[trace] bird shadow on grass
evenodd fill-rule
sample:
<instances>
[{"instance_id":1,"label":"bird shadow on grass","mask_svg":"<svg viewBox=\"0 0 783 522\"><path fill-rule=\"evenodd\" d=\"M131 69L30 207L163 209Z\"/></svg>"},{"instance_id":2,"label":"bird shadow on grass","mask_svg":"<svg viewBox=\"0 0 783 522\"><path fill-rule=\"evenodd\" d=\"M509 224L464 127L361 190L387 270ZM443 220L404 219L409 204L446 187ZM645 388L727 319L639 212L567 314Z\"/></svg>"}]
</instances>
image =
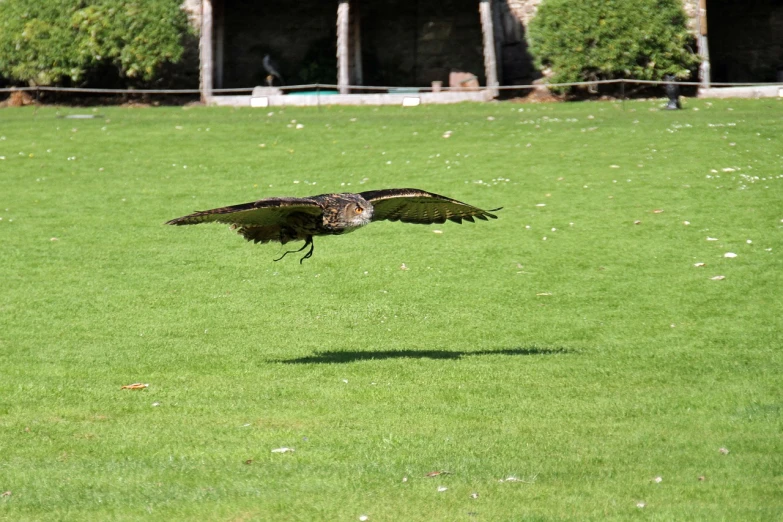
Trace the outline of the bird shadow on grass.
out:
<instances>
[{"instance_id":1,"label":"bird shadow on grass","mask_svg":"<svg viewBox=\"0 0 783 522\"><path fill-rule=\"evenodd\" d=\"M329 351L317 352L312 355L291 359L276 361L286 364L340 364L368 360L400 359L404 358L417 359L437 359L458 360L466 357L499 355L512 356L534 356L567 354L572 352L564 348L548 348L531 347L527 348L516 348L493 350L460 351L440 350L399 350L377 351L370 350L364 351Z\"/></svg>"}]
</instances>

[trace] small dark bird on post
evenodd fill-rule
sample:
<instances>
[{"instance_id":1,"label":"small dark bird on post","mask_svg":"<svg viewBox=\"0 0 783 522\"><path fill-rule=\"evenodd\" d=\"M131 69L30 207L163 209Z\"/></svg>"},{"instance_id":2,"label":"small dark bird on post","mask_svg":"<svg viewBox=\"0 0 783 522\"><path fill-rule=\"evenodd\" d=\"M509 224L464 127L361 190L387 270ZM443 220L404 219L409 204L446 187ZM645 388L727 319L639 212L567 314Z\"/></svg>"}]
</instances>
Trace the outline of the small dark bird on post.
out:
<instances>
[{"instance_id":1,"label":"small dark bird on post","mask_svg":"<svg viewBox=\"0 0 783 522\"><path fill-rule=\"evenodd\" d=\"M669 99L667 106L665 108L668 110L676 110L681 109L681 106L679 98L680 94L680 88L678 84L674 83L677 78L673 75L664 75L664 80L668 81L665 85L665 92Z\"/></svg>"},{"instance_id":2,"label":"small dark bird on post","mask_svg":"<svg viewBox=\"0 0 783 522\"><path fill-rule=\"evenodd\" d=\"M305 244L298 250L287 251L275 261L282 259L287 253L300 252L309 246L309 250L299 262L311 257L314 250L313 236L339 235L351 232L373 221L384 220L423 224L443 223L447 220L455 222L496 219L493 213L501 208L486 211L447 197L417 189L410 188L369 191L359 193L323 194L304 198L286 197L272 197L248 203L202 211L168 221L169 225L187 225L208 222L217 222L229 224L249 241L256 243L278 242L285 244L291 241L305 240Z\"/></svg>"},{"instance_id":3,"label":"small dark bird on post","mask_svg":"<svg viewBox=\"0 0 783 522\"><path fill-rule=\"evenodd\" d=\"M274 83L274 80L276 77L280 85L284 84L283 78L279 72L279 68L277 63L273 60L269 54L265 54L262 64L265 70L268 74L266 79L268 86L272 87Z\"/></svg>"}]
</instances>

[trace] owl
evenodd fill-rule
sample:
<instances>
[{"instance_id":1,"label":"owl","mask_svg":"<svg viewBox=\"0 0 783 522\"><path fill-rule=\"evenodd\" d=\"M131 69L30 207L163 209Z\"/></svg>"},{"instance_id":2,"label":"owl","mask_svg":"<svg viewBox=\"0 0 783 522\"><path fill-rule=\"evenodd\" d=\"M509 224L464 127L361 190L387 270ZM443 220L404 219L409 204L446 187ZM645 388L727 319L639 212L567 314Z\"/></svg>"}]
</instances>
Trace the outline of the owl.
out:
<instances>
[{"instance_id":1,"label":"owl","mask_svg":"<svg viewBox=\"0 0 783 522\"><path fill-rule=\"evenodd\" d=\"M304 198L286 197L271 197L252 202L197 212L168 221L168 225L188 225L209 222L226 223L249 241L256 243L278 242L284 245L292 241L305 241L300 249L287 251L273 261L279 261L289 253L294 253L309 249L300 260L300 264L314 254L313 236L342 235L356 230L374 221L384 220L423 224L443 223L447 220L460 223L464 220L474 222L474 218L486 221L498 217L491 213L502 209L484 210L447 197L417 189L408 188L402 189L394 188L356 193L341 193L323 194Z\"/></svg>"}]
</instances>

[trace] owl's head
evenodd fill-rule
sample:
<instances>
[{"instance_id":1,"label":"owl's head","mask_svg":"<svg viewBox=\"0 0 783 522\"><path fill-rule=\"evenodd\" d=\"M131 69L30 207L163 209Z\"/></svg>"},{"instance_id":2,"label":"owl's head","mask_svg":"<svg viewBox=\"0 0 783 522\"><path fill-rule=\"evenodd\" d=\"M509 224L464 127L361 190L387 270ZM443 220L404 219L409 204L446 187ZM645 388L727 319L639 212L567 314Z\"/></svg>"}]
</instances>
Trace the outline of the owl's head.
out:
<instances>
[{"instance_id":1,"label":"owl's head","mask_svg":"<svg viewBox=\"0 0 783 522\"><path fill-rule=\"evenodd\" d=\"M372 204L364 200L360 201L351 201L342 208L342 220L345 225L352 228L364 226L371 221L373 210Z\"/></svg>"}]
</instances>

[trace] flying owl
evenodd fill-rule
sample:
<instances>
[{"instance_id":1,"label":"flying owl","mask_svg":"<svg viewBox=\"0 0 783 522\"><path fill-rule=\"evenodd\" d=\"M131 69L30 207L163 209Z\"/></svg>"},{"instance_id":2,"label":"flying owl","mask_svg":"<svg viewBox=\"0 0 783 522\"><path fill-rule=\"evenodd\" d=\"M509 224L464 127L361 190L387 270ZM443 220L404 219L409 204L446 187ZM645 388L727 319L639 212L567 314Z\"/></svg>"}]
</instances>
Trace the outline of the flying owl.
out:
<instances>
[{"instance_id":1,"label":"flying owl","mask_svg":"<svg viewBox=\"0 0 783 522\"><path fill-rule=\"evenodd\" d=\"M306 254L300 259L300 263L312 256L314 249L313 236L339 235L351 232L374 221L384 220L423 224L444 223L447 219L460 224L463 220L474 222L474 218L485 220L498 218L493 213L501 208L487 211L447 197L417 189L408 188L370 191L357 193L323 194L304 198L286 197L271 197L248 203L200 211L168 221L168 225L188 225L209 222L227 223L247 240L256 243L279 242L283 245L291 241L305 240L301 249L287 251L274 261L280 261L286 254L298 252L310 247Z\"/></svg>"}]
</instances>

